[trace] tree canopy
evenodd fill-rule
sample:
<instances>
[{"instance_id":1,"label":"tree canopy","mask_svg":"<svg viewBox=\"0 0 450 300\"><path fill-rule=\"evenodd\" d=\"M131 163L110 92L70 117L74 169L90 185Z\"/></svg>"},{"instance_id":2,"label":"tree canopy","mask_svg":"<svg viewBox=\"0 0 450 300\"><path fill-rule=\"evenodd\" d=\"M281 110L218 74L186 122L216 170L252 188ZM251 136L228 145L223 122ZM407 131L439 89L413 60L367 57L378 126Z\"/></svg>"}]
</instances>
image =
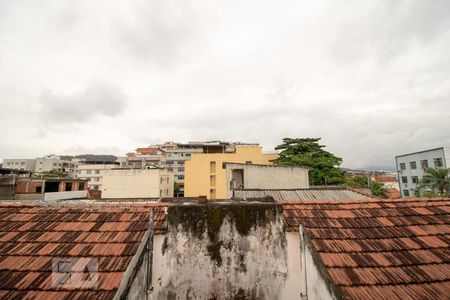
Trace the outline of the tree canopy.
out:
<instances>
[{"instance_id":1,"label":"tree canopy","mask_svg":"<svg viewBox=\"0 0 450 300\"><path fill-rule=\"evenodd\" d=\"M360 176L356 176L348 178L347 178L344 184L344 185L355 188L367 188L371 190L372 195L376 196L380 198L387 198L387 191L383 184L377 182L372 180L369 180L369 177L365 175L358 175Z\"/></svg>"},{"instance_id":2,"label":"tree canopy","mask_svg":"<svg viewBox=\"0 0 450 300\"><path fill-rule=\"evenodd\" d=\"M284 138L283 143L274 148L277 150L281 150L279 157L273 162L278 165L291 166L304 166L309 168L309 179L311 185L320 185L341 184L345 181L344 173L339 167L342 162L342 158L336 156L328 151L324 150L325 146L319 144L320 138Z\"/></svg>"}]
</instances>

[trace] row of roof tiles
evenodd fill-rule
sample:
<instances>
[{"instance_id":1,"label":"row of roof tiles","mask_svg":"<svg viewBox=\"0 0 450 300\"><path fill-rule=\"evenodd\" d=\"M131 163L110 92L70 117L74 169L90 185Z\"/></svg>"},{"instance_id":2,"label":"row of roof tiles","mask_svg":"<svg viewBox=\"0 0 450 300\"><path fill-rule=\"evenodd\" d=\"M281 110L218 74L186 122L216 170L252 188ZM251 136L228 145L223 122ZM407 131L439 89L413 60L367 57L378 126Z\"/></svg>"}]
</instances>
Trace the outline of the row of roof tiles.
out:
<instances>
[{"instance_id":1,"label":"row of roof tiles","mask_svg":"<svg viewBox=\"0 0 450 300\"><path fill-rule=\"evenodd\" d=\"M287 231L299 231L300 224L305 231L309 245L325 268L328 276L337 287L343 299L387 299L402 298L445 299L450 293L449 247L450 243L450 199L405 199L399 200L341 201L310 201L282 202ZM148 228L149 210L154 208L154 224L155 234L165 233L165 208L169 203L112 204L89 204L46 205L24 204L0 204L0 272L0 299L28 298L81 299L92 296L101 299L112 299L124 272ZM52 259L58 256L98 258L99 287L85 291L53 290L50 281Z\"/></svg>"}]
</instances>

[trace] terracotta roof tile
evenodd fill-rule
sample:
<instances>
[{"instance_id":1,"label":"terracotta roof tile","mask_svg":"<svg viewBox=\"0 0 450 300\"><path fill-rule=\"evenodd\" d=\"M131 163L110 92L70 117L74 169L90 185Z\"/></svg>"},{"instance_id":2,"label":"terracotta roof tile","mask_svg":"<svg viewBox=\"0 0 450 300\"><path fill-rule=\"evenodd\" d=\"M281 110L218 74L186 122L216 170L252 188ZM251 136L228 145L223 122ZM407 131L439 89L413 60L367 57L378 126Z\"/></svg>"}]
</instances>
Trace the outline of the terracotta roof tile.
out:
<instances>
[{"instance_id":1,"label":"terracotta roof tile","mask_svg":"<svg viewBox=\"0 0 450 300\"><path fill-rule=\"evenodd\" d=\"M287 231L298 231L300 223L304 229L308 243L337 288L338 295L343 299L447 299L450 294L450 199L415 199L383 200L379 199L365 202L345 201L322 202L304 201L283 203Z\"/></svg>"},{"instance_id":2,"label":"terracotta roof tile","mask_svg":"<svg viewBox=\"0 0 450 300\"><path fill-rule=\"evenodd\" d=\"M117 204L111 203L99 205L94 204L56 205L22 204L0 204L0 299L112 299L120 283L123 273L136 252L149 225L150 209L154 209L154 233L164 233L166 229L164 203ZM98 286L67 287L56 289L52 281L52 273L53 261L58 258L78 258L73 268L82 270L87 266L82 261L93 259L97 262Z\"/></svg>"}]
</instances>

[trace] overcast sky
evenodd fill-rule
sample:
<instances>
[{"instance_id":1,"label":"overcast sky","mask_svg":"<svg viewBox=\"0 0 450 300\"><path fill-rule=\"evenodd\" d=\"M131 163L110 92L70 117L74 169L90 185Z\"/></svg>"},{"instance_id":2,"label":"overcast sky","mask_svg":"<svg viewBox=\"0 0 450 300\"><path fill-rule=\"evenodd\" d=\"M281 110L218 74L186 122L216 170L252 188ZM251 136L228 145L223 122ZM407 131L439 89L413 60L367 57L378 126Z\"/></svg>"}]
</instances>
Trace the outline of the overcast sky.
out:
<instances>
[{"instance_id":1,"label":"overcast sky","mask_svg":"<svg viewBox=\"0 0 450 300\"><path fill-rule=\"evenodd\" d=\"M132 1L40 1L0 0L0 158L36 157L51 153L66 154L96 153L121 155L137 147L165 141L220 140L259 142L269 152L285 137L321 137L328 150L343 158L346 167L394 166L394 155L441 146L450 146L450 0L320 1L209 1L158 0Z\"/></svg>"}]
</instances>

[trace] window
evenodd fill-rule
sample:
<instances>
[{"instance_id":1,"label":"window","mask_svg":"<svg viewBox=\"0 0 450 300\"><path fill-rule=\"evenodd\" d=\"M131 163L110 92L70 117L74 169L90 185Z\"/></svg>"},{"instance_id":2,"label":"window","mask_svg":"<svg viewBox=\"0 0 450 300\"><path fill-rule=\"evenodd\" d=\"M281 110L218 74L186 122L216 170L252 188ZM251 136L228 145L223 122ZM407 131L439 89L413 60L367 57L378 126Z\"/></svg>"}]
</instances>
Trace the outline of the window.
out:
<instances>
[{"instance_id":1,"label":"window","mask_svg":"<svg viewBox=\"0 0 450 300\"><path fill-rule=\"evenodd\" d=\"M184 156L188 157L191 157L191 154L188 153Z\"/></svg>"},{"instance_id":2,"label":"window","mask_svg":"<svg viewBox=\"0 0 450 300\"><path fill-rule=\"evenodd\" d=\"M402 176L402 183L408 183L408 181L406 176Z\"/></svg>"},{"instance_id":3,"label":"window","mask_svg":"<svg viewBox=\"0 0 450 300\"><path fill-rule=\"evenodd\" d=\"M210 175L210 186L215 186L216 184L216 176L214 175Z\"/></svg>"},{"instance_id":4,"label":"window","mask_svg":"<svg viewBox=\"0 0 450 300\"><path fill-rule=\"evenodd\" d=\"M435 158L434 160L433 158L435 168L439 168L443 166L442 159L443 158Z\"/></svg>"},{"instance_id":5,"label":"window","mask_svg":"<svg viewBox=\"0 0 450 300\"><path fill-rule=\"evenodd\" d=\"M400 169L403 170L401 171L406 170L406 164L404 163L400 163Z\"/></svg>"},{"instance_id":6,"label":"window","mask_svg":"<svg viewBox=\"0 0 450 300\"><path fill-rule=\"evenodd\" d=\"M252 164L252 161L247 161L244 163L248 164Z\"/></svg>"},{"instance_id":7,"label":"window","mask_svg":"<svg viewBox=\"0 0 450 300\"><path fill-rule=\"evenodd\" d=\"M179 175L177 176L179 180L184 180L184 175Z\"/></svg>"},{"instance_id":8,"label":"window","mask_svg":"<svg viewBox=\"0 0 450 300\"><path fill-rule=\"evenodd\" d=\"M413 170L417 169L417 165L415 161L414 162L410 162L410 168Z\"/></svg>"},{"instance_id":9,"label":"window","mask_svg":"<svg viewBox=\"0 0 450 300\"><path fill-rule=\"evenodd\" d=\"M84 182L79 182L79 187L78 185L79 188L77 189L81 190L79 191L84 190ZM97 187L98 189L98 186Z\"/></svg>"},{"instance_id":10,"label":"window","mask_svg":"<svg viewBox=\"0 0 450 300\"><path fill-rule=\"evenodd\" d=\"M409 190L405 190L403 191L404 195L405 196L407 197L410 196Z\"/></svg>"},{"instance_id":11,"label":"window","mask_svg":"<svg viewBox=\"0 0 450 300\"><path fill-rule=\"evenodd\" d=\"M421 169L425 169L428 168L428 160L421 160L420 164L421 162Z\"/></svg>"},{"instance_id":12,"label":"window","mask_svg":"<svg viewBox=\"0 0 450 300\"><path fill-rule=\"evenodd\" d=\"M95 170L95 174L100 174L100 170Z\"/></svg>"},{"instance_id":13,"label":"window","mask_svg":"<svg viewBox=\"0 0 450 300\"><path fill-rule=\"evenodd\" d=\"M42 186L36 186L36 188L35 192L37 193L41 193L42 191Z\"/></svg>"},{"instance_id":14,"label":"window","mask_svg":"<svg viewBox=\"0 0 450 300\"><path fill-rule=\"evenodd\" d=\"M66 182L65 187L65 191L71 191L72 189L72 183L70 182Z\"/></svg>"},{"instance_id":15,"label":"window","mask_svg":"<svg viewBox=\"0 0 450 300\"><path fill-rule=\"evenodd\" d=\"M419 181L418 176L412 176L412 182L416 184L420 182Z\"/></svg>"},{"instance_id":16,"label":"window","mask_svg":"<svg viewBox=\"0 0 450 300\"><path fill-rule=\"evenodd\" d=\"M211 161L210 164L210 173L215 173L216 171L216 163L215 161Z\"/></svg>"},{"instance_id":17,"label":"window","mask_svg":"<svg viewBox=\"0 0 450 300\"><path fill-rule=\"evenodd\" d=\"M90 170L86 170L86 174L91 174L92 171Z\"/></svg>"},{"instance_id":18,"label":"window","mask_svg":"<svg viewBox=\"0 0 450 300\"><path fill-rule=\"evenodd\" d=\"M178 161L178 164L183 165L184 165L184 161Z\"/></svg>"},{"instance_id":19,"label":"window","mask_svg":"<svg viewBox=\"0 0 450 300\"><path fill-rule=\"evenodd\" d=\"M178 167L178 171L180 172L184 172L184 167Z\"/></svg>"}]
</instances>

